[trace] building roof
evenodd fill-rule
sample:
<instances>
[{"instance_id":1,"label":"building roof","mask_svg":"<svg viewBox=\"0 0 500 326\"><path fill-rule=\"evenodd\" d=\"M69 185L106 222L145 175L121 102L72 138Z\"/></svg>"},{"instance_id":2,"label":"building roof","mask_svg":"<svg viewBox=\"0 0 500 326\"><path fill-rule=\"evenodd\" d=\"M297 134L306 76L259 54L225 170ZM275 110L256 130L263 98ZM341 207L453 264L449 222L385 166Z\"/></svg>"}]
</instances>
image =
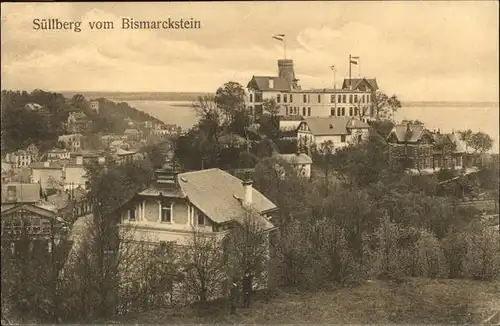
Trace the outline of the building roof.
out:
<instances>
[{"instance_id":1,"label":"building roof","mask_svg":"<svg viewBox=\"0 0 500 326\"><path fill-rule=\"evenodd\" d=\"M401 124L395 125L387 137L388 140L392 135L396 136L398 142L404 142L415 143L419 141L424 133L428 132L423 125L419 124L408 124L404 123L406 124Z\"/></svg>"},{"instance_id":2,"label":"building roof","mask_svg":"<svg viewBox=\"0 0 500 326\"><path fill-rule=\"evenodd\" d=\"M220 144L237 145L241 145L246 143L246 139L237 134L229 133L231 134L226 134L220 137L219 138L219 142Z\"/></svg>"},{"instance_id":3,"label":"building roof","mask_svg":"<svg viewBox=\"0 0 500 326\"><path fill-rule=\"evenodd\" d=\"M127 135L135 135L139 134L139 131L137 129L129 128L125 130L124 133L125 135L129 134Z\"/></svg>"},{"instance_id":4,"label":"building roof","mask_svg":"<svg viewBox=\"0 0 500 326\"><path fill-rule=\"evenodd\" d=\"M315 136L330 135L345 135L349 134L349 129L366 129L370 128L368 124L360 120L347 117L311 117L305 118L302 123L306 123L311 131Z\"/></svg>"},{"instance_id":5,"label":"building roof","mask_svg":"<svg viewBox=\"0 0 500 326\"><path fill-rule=\"evenodd\" d=\"M68 153L69 151L65 149L55 148L50 150L49 149L48 153Z\"/></svg>"},{"instance_id":6,"label":"building roof","mask_svg":"<svg viewBox=\"0 0 500 326\"><path fill-rule=\"evenodd\" d=\"M133 155L137 153L136 151L128 151L121 148L118 148L116 152L116 155L120 156Z\"/></svg>"},{"instance_id":7,"label":"building roof","mask_svg":"<svg viewBox=\"0 0 500 326\"><path fill-rule=\"evenodd\" d=\"M2 184L1 201L2 204L11 202L24 203L32 203L40 201L40 192L41 188L40 184L36 183L8 183L8 184Z\"/></svg>"},{"instance_id":8,"label":"building roof","mask_svg":"<svg viewBox=\"0 0 500 326\"><path fill-rule=\"evenodd\" d=\"M299 153L301 154L296 153L298 154L281 154L275 155L279 158L284 160L289 163L293 165L296 164L312 164L312 160L311 157L304 153Z\"/></svg>"},{"instance_id":9,"label":"building roof","mask_svg":"<svg viewBox=\"0 0 500 326\"><path fill-rule=\"evenodd\" d=\"M68 206L70 202L68 193L64 192L65 193L58 193L48 196L47 201L54 205L59 210L60 210L67 207Z\"/></svg>"},{"instance_id":10,"label":"building roof","mask_svg":"<svg viewBox=\"0 0 500 326\"><path fill-rule=\"evenodd\" d=\"M31 170L32 169L62 169L63 167L63 165L58 162L35 162L30 165Z\"/></svg>"},{"instance_id":11,"label":"building roof","mask_svg":"<svg viewBox=\"0 0 500 326\"><path fill-rule=\"evenodd\" d=\"M290 91L290 86L285 78L276 77L268 76L253 76L249 83L248 82L247 88L252 88L263 91ZM274 84L273 88L269 88L269 80L273 80Z\"/></svg>"},{"instance_id":12,"label":"building roof","mask_svg":"<svg viewBox=\"0 0 500 326\"><path fill-rule=\"evenodd\" d=\"M219 223L236 219L244 214L245 210L239 198L243 198L244 192L242 182L243 181L226 172L216 168L184 173L178 175L180 187L192 204L198 208L212 220ZM252 189L252 203L257 211L261 212L276 209L276 205L255 189Z\"/></svg>"},{"instance_id":13,"label":"building roof","mask_svg":"<svg viewBox=\"0 0 500 326\"><path fill-rule=\"evenodd\" d=\"M445 144L449 144L453 146L454 146L453 151L455 153L464 153L466 152L465 148L463 144L454 133L433 133L432 135L436 145Z\"/></svg>"},{"instance_id":14,"label":"building roof","mask_svg":"<svg viewBox=\"0 0 500 326\"><path fill-rule=\"evenodd\" d=\"M378 86L377 82L375 78L351 78L352 86L353 89L357 89L363 81L366 81L370 87L371 87L373 91L378 90ZM345 78L343 82L342 88L345 89L350 88L349 85L349 78Z\"/></svg>"},{"instance_id":15,"label":"building roof","mask_svg":"<svg viewBox=\"0 0 500 326\"><path fill-rule=\"evenodd\" d=\"M159 196L160 192L166 197L188 198L189 201L212 220L218 223L234 220L244 215L245 211L241 201L245 192L241 180L226 172L216 168L203 170L183 173L177 175L178 189L174 190L163 189L153 186L143 191L138 193L138 195L145 196ZM276 209L276 205L256 190L252 188L252 201L256 210L260 212Z\"/></svg>"},{"instance_id":16,"label":"building roof","mask_svg":"<svg viewBox=\"0 0 500 326\"><path fill-rule=\"evenodd\" d=\"M43 108L43 106L37 103L28 103L25 105L25 109L27 109L35 111Z\"/></svg>"}]
</instances>

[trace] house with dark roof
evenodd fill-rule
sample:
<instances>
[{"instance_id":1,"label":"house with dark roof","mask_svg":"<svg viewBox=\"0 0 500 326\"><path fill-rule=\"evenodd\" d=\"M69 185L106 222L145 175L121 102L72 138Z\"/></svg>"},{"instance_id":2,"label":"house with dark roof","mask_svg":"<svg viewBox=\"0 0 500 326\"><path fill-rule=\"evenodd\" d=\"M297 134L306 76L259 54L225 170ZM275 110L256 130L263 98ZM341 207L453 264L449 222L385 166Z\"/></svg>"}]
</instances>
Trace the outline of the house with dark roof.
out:
<instances>
[{"instance_id":1,"label":"house with dark roof","mask_svg":"<svg viewBox=\"0 0 500 326\"><path fill-rule=\"evenodd\" d=\"M342 85L342 89L348 89L374 92L378 90L378 86L377 82L375 78L345 78Z\"/></svg>"},{"instance_id":2,"label":"house with dark roof","mask_svg":"<svg viewBox=\"0 0 500 326\"><path fill-rule=\"evenodd\" d=\"M305 89L299 85L295 73L293 60L281 58L278 62L278 76L252 76L247 86L247 93L246 104L250 111L256 117L265 113L263 105L266 100L274 100L279 107L279 116L321 117L336 116L346 116L357 117L362 120L369 120L373 118L373 99L378 86L376 79L356 78L351 79L353 87L336 87L316 89Z\"/></svg>"},{"instance_id":3,"label":"house with dark roof","mask_svg":"<svg viewBox=\"0 0 500 326\"><path fill-rule=\"evenodd\" d=\"M305 119L298 125L297 138L298 149L310 148L313 145L319 146L324 142L329 141L333 142L334 148L338 149L346 146L364 141L368 139L369 135L370 126L366 123L357 119L345 117L327 117L315 118L311 117Z\"/></svg>"},{"instance_id":4,"label":"house with dark roof","mask_svg":"<svg viewBox=\"0 0 500 326\"><path fill-rule=\"evenodd\" d=\"M465 151L462 143L454 133L442 133L438 130L431 132L422 124L403 123L395 125L387 137L387 141L389 148L390 159L392 163L400 164L409 171L414 171L422 173L433 173L442 169L461 169L465 166L463 162Z\"/></svg>"},{"instance_id":5,"label":"house with dark roof","mask_svg":"<svg viewBox=\"0 0 500 326\"><path fill-rule=\"evenodd\" d=\"M243 181L232 175L219 169L209 169L191 172L179 173L171 169L161 169L156 171L156 181L148 188L139 192L119 209L121 220L121 225L125 227L133 227L135 240L155 243L168 242L183 246L193 238L193 232L197 231L204 235L217 237L222 235L240 221L249 209L257 213L253 217L262 230L268 232L275 228L270 219L271 214L277 210L277 206L253 187L251 181Z\"/></svg>"}]
</instances>

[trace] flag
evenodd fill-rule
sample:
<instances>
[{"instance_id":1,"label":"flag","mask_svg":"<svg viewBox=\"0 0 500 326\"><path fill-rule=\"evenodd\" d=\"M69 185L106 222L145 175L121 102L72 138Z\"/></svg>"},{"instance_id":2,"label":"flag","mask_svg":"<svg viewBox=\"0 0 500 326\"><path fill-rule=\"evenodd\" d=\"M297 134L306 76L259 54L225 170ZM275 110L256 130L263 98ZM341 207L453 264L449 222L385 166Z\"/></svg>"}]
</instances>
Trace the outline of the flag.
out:
<instances>
[{"instance_id":1,"label":"flag","mask_svg":"<svg viewBox=\"0 0 500 326\"><path fill-rule=\"evenodd\" d=\"M333 65L329 68L331 68L331 70L335 70L335 66Z\"/></svg>"},{"instance_id":2,"label":"flag","mask_svg":"<svg viewBox=\"0 0 500 326\"><path fill-rule=\"evenodd\" d=\"M277 34L273 36L273 38L279 40L279 41L283 41L285 36L285 34Z\"/></svg>"},{"instance_id":3,"label":"flag","mask_svg":"<svg viewBox=\"0 0 500 326\"><path fill-rule=\"evenodd\" d=\"M354 57L350 57L350 63L352 64L356 64L356 66L359 62L359 57L355 56L357 57L352 56Z\"/></svg>"}]
</instances>

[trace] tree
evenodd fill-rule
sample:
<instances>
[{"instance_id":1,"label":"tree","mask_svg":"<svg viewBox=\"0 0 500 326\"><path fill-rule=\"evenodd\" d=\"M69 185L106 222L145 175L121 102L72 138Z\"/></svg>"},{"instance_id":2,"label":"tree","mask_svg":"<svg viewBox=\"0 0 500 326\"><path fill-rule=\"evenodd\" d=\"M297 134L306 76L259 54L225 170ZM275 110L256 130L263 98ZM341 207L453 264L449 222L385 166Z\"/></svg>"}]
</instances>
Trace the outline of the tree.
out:
<instances>
[{"instance_id":1,"label":"tree","mask_svg":"<svg viewBox=\"0 0 500 326\"><path fill-rule=\"evenodd\" d=\"M184 288L188 296L194 298L203 305L211 298L218 295L222 291L221 286L225 281L223 249L220 240L199 230L194 229L192 237L181 254L181 262L184 267Z\"/></svg>"},{"instance_id":2,"label":"tree","mask_svg":"<svg viewBox=\"0 0 500 326\"><path fill-rule=\"evenodd\" d=\"M230 81L226 83L221 87L217 89L214 100L216 104L224 113L226 117L229 121L234 121L235 112L240 111L245 109L245 91L242 85L238 83Z\"/></svg>"},{"instance_id":3,"label":"tree","mask_svg":"<svg viewBox=\"0 0 500 326\"><path fill-rule=\"evenodd\" d=\"M271 99L265 99L262 104L264 111L271 115L273 117L279 115L280 111L280 105L275 102L277 101L273 98Z\"/></svg>"},{"instance_id":4,"label":"tree","mask_svg":"<svg viewBox=\"0 0 500 326\"><path fill-rule=\"evenodd\" d=\"M466 148L466 153L468 153L468 149L470 142L471 136L473 135L473 131L471 129L467 129L467 130L458 131L459 139L464 142Z\"/></svg>"},{"instance_id":5,"label":"tree","mask_svg":"<svg viewBox=\"0 0 500 326\"><path fill-rule=\"evenodd\" d=\"M493 143L493 139L487 134L479 131L470 135L468 139L468 146L474 149L475 153L482 153L486 152L492 148Z\"/></svg>"},{"instance_id":6,"label":"tree","mask_svg":"<svg viewBox=\"0 0 500 326\"><path fill-rule=\"evenodd\" d=\"M401 107L401 103L397 96L393 95L390 97L383 93L379 91L377 91L374 97L372 102L376 112L376 116L377 120L381 118L382 115L385 118L389 118L394 121L394 113Z\"/></svg>"},{"instance_id":7,"label":"tree","mask_svg":"<svg viewBox=\"0 0 500 326\"><path fill-rule=\"evenodd\" d=\"M269 256L269 242L268 235L265 230L267 225L259 213L251 209L247 209L242 217L238 217L238 225L232 228L224 240L224 247L226 251L228 262L227 260L228 277L238 279L242 278L246 273L257 278L262 277L267 278L266 274Z\"/></svg>"},{"instance_id":8,"label":"tree","mask_svg":"<svg viewBox=\"0 0 500 326\"><path fill-rule=\"evenodd\" d=\"M323 171L324 179L324 185L326 190L326 194L328 195L329 181L329 176L334 172L335 162L334 164L335 156L335 150L333 142L330 140L324 142L320 144L319 148L312 151L314 163Z\"/></svg>"},{"instance_id":9,"label":"tree","mask_svg":"<svg viewBox=\"0 0 500 326\"><path fill-rule=\"evenodd\" d=\"M385 140L393 128L394 127L394 123L390 120L382 119L378 120L368 122L372 128Z\"/></svg>"}]
</instances>

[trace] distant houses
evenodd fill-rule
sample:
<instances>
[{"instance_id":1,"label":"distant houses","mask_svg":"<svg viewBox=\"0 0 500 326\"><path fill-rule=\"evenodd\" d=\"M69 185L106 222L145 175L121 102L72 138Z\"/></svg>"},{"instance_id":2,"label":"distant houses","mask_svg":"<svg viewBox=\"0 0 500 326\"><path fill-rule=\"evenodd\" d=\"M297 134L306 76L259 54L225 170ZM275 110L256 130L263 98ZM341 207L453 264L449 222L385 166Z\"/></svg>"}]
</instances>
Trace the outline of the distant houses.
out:
<instances>
[{"instance_id":1,"label":"distant houses","mask_svg":"<svg viewBox=\"0 0 500 326\"><path fill-rule=\"evenodd\" d=\"M82 145L83 135L80 133L76 133L72 134L62 135L58 137L58 141L64 143L66 148L70 150L72 152L77 152L81 150L82 149Z\"/></svg>"},{"instance_id":2,"label":"distant houses","mask_svg":"<svg viewBox=\"0 0 500 326\"><path fill-rule=\"evenodd\" d=\"M11 167L15 169L20 168L27 167L33 162L38 161L39 157L39 150L34 144L30 144L25 150L21 149L11 153L7 153L5 158L5 162L11 164Z\"/></svg>"}]
</instances>

